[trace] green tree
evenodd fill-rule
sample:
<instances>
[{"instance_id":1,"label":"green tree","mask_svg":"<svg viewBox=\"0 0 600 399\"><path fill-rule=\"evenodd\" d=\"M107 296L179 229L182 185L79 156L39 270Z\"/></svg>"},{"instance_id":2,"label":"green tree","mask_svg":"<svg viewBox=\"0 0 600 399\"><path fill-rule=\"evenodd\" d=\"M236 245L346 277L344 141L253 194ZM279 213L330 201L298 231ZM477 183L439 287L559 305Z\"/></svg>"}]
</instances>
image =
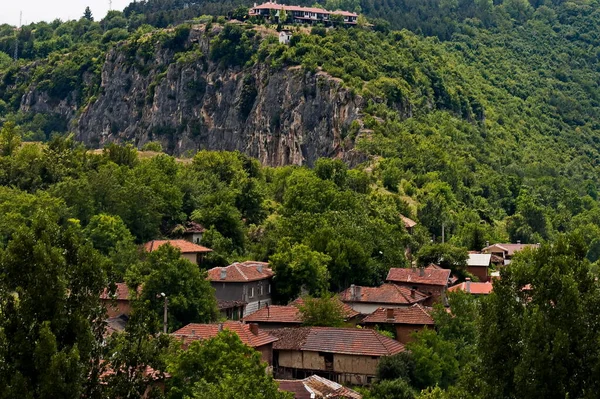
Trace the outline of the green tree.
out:
<instances>
[{"instance_id":1,"label":"green tree","mask_svg":"<svg viewBox=\"0 0 600 399\"><path fill-rule=\"evenodd\" d=\"M479 373L485 383L483 393L486 398L514 398L535 395L542 397L585 397L599 388L595 373L599 366L598 330L600 297L595 277L590 272L590 263L585 257L587 249L580 236L561 236L551 245L546 244L536 251L525 251L515 258L510 267L502 271L501 279L494 283L494 290L487 301L483 301L479 346L481 365Z\"/></svg>"},{"instance_id":2,"label":"green tree","mask_svg":"<svg viewBox=\"0 0 600 399\"><path fill-rule=\"evenodd\" d=\"M88 21L92 22L94 20L93 17L91 10L89 6L87 6L84 12L83 17L84 18Z\"/></svg>"},{"instance_id":3,"label":"green tree","mask_svg":"<svg viewBox=\"0 0 600 399\"><path fill-rule=\"evenodd\" d=\"M287 399L292 398L292 394L278 391L278 385L269 374L265 372L266 364L261 361L260 353L244 345L236 334L226 330L219 333L216 337L205 340L192 342L186 351L180 351L170 364L168 371L171 375L167 392L167 397L172 399L195 398L207 399L212 398L224 398L241 397L253 399Z\"/></svg>"},{"instance_id":4,"label":"green tree","mask_svg":"<svg viewBox=\"0 0 600 399\"><path fill-rule=\"evenodd\" d=\"M13 155L19 147L21 143L21 138L17 128L14 122L6 122L2 127L0 131L0 154L5 157Z\"/></svg>"},{"instance_id":5,"label":"green tree","mask_svg":"<svg viewBox=\"0 0 600 399\"><path fill-rule=\"evenodd\" d=\"M218 313L213 289L206 277L206 272L200 270L198 266L181 257L181 251L167 244L148 254L145 262L140 266L139 270L130 270L127 278L131 286L142 284L142 293L139 299L145 303L149 311L153 312L157 320L162 320L164 301L160 294L165 293L168 299L168 323L169 331L173 331L191 323L205 323L215 321Z\"/></svg>"},{"instance_id":6,"label":"green tree","mask_svg":"<svg viewBox=\"0 0 600 399\"><path fill-rule=\"evenodd\" d=\"M329 274L327 268L327 264L332 258L322 253L311 250L308 246L301 244L296 244L292 246L287 243L283 243L280 247L279 251L271 256L269 260L271 266L275 272L274 283L276 288L276 292L281 302L286 302L292 299L297 298L304 288L311 295L318 296L327 291L329 284Z\"/></svg>"},{"instance_id":7,"label":"green tree","mask_svg":"<svg viewBox=\"0 0 600 399\"><path fill-rule=\"evenodd\" d=\"M432 263L447 269L451 269L454 273L464 274L466 270L468 255L468 251L464 248L456 247L450 244L438 244L434 243L425 245L419 250L416 257L417 259L417 264L421 267L425 267Z\"/></svg>"},{"instance_id":8,"label":"green tree","mask_svg":"<svg viewBox=\"0 0 600 399\"><path fill-rule=\"evenodd\" d=\"M304 325L311 326L338 327L342 326L344 324L345 316L342 304L338 298L328 293L323 293L320 298L315 298L307 296L303 297L303 303L298 307L300 311L301 317Z\"/></svg>"}]
</instances>

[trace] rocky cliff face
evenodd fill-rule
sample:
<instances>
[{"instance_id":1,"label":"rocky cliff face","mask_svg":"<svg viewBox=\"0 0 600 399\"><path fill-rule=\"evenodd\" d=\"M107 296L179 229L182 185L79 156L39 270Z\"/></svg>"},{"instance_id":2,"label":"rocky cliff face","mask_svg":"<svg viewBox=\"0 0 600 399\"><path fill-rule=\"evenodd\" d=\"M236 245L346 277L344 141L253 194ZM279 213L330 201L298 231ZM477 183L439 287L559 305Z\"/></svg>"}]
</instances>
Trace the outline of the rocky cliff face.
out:
<instances>
[{"instance_id":1,"label":"rocky cliff face","mask_svg":"<svg viewBox=\"0 0 600 399\"><path fill-rule=\"evenodd\" d=\"M169 50L159 49L153 58L144 65L133 64L121 46L108 53L102 72L101 94L73 121L78 138L91 146L101 146L110 142L132 142L139 147L150 141L160 141L164 149L173 154L181 154L199 149L240 151L256 158L268 165L311 164L320 157L356 158L350 150L352 138L345 138L353 121L360 120L363 100L342 87L339 81L323 73L312 73L299 68L273 69L261 64L248 68L224 68L202 56L182 59ZM201 30L192 30L189 40L199 49L198 54L209 54L210 41Z\"/></svg>"}]
</instances>

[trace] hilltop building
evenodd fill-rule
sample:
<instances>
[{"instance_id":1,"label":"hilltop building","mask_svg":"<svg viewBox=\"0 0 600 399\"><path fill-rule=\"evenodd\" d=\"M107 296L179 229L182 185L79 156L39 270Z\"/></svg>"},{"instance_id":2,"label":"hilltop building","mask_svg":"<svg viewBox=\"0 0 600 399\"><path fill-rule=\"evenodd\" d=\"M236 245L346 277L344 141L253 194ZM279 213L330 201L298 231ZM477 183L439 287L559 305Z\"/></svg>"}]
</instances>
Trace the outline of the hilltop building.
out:
<instances>
[{"instance_id":1,"label":"hilltop building","mask_svg":"<svg viewBox=\"0 0 600 399\"><path fill-rule=\"evenodd\" d=\"M335 19L331 16L340 16L343 20L344 24L351 25L357 25L358 14L346 11L337 10L335 11L330 11L320 8L295 6L280 4L276 2L267 2L260 5L255 4L249 11L249 17L265 17L267 18L272 16L279 17L281 10L285 11L290 19L296 23L315 23L332 24Z\"/></svg>"}]
</instances>

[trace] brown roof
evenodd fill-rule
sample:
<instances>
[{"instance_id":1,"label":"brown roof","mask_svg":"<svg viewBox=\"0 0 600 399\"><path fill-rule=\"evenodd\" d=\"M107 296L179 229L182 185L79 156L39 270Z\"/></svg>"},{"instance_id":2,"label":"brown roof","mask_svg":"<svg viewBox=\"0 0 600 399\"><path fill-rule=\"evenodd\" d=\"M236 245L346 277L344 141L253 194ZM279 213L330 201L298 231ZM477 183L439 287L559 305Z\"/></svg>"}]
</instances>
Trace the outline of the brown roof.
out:
<instances>
[{"instance_id":1,"label":"brown roof","mask_svg":"<svg viewBox=\"0 0 600 399\"><path fill-rule=\"evenodd\" d=\"M343 386L337 383L322 377L314 375L301 380L276 380L279 385L279 390L286 391L294 393L296 399L308 399L313 398L310 393L314 393L316 399L342 398L351 399L362 399L362 395L357 392Z\"/></svg>"},{"instance_id":2,"label":"brown roof","mask_svg":"<svg viewBox=\"0 0 600 399\"><path fill-rule=\"evenodd\" d=\"M459 284L449 288L448 291L454 292L458 291L462 291L467 292L474 295L487 295L491 293L493 289L493 284L490 282L470 282L468 291L467 288L467 282L463 282Z\"/></svg>"},{"instance_id":3,"label":"brown roof","mask_svg":"<svg viewBox=\"0 0 600 399\"><path fill-rule=\"evenodd\" d=\"M115 283L116 287L115 292L109 292L109 288L105 288L100 297L100 299L107 300L120 300L129 301L129 289L126 283Z\"/></svg>"},{"instance_id":4,"label":"brown roof","mask_svg":"<svg viewBox=\"0 0 600 399\"><path fill-rule=\"evenodd\" d=\"M342 11L338 10L332 12L324 9L313 7L307 7L297 6L289 5L291 6L276 3L272 2L267 2L252 8L251 10L271 9L291 11L299 11L315 13L328 14L337 14L345 16L350 16L357 17L358 14L346 11Z\"/></svg>"},{"instance_id":5,"label":"brown roof","mask_svg":"<svg viewBox=\"0 0 600 399\"><path fill-rule=\"evenodd\" d=\"M421 325L433 325L434 321L427 309L419 304L415 304L414 306L390 309L386 308L379 308L373 313L367 316L361 323L383 323L398 324ZM388 311L393 312L393 318L388 317Z\"/></svg>"},{"instance_id":6,"label":"brown roof","mask_svg":"<svg viewBox=\"0 0 600 399\"><path fill-rule=\"evenodd\" d=\"M447 285L452 270L446 269L424 268L391 268L388 273L387 281L398 283L404 283L411 284L409 283L419 284L439 286L443 286Z\"/></svg>"},{"instance_id":7,"label":"brown roof","mask_svg":"<svg viewBox=\"0 0 600 399\"><path fill-rule=\"evenodd\" d=\"M235 263L226 267L216 267L208 270L208 278L210 281L229 282L243 282L256 281L271 278L274 274L273 270L267 266L270 264L263 262L248 261L241 263Z\"/></svg>"},{"instance_id":8,"label":"brown roof","mask_svg":"<svg viewBox=\"0 0 600 399\"><path fill-rule=\"evenodd\" d=\"M189 324L171 334L178 338L182 338L185 346L189 345L190 342L198 340L207 339L214 337L222 330L226 329L237 334L243 343L254 348L259 347L276 341L279 339L262 330L258 329L258 334L252 333L250 324L242 324L241 322L227 321L228 322L217 324Z\"/></svg>"},{"instance_id":9,"label":"brown roof","mask_svg":"<svg viewBox=\"0 0 600 399\"><path fill-rule=\"evenodd\" d=\"M156 250L163 245L169 244L178 249L183 253L203 253L212 252L212 249L207 248L203 246L181 239L174 240L154 240L149 242L144 245L146 252L152 252Z\"/></svg>"},{"instance_id":10,"label":"brown roof","mask_svg":"<svg viewBox=\"0 0 600 399\"><path fill-rule=\"evenodd\" d=\"M430 269L445 270L445 269L438 265L436 265L432 263L426 267L426 269ZM449 280L449 284L454 284L458 281L458 277L454 276L456 275L451 274Z\"/></svg>"},{"instance_id":11,"label":"brown roof","mask_svg":"<svg viewBox=\"0 0 600 399\"><path fill-rule=\"evenodd\" d=\"M404 346L400 343L390 338L386 337L371 329L351 328L313 327L301 327L297 328L292 328L276 329L269 332L280 339L273 346L274 349L283 350L296 350L318 352L323 352L367 356L387 356L396 354L405 350Z\"/></svg>"},{"instance_id":12,"label":"brown roof","mask_svg":"<svg viewBox=\"0 0 600 399\"><path fill-rule=\"evenodd\" d=\"M494 244L489 246L482 249L482 252L491 252L492 249L496 248L501 250L505 252L508 256L512 256L516 252L520 251L526 248L539 248L539 244L521 244L503 243Z\"/></svg>"},{"instance_id":13,"label":"brown roof","mask_svg":"<svg viewBox=\"0 0 600 399\"><path fill-rule=\"evenodd\" d=\"M341 300L345 302L356 302L377 303L395 305L408 305L424 301L428 296L416 290L401 286L386 283L378 287L374 287L352 286L345 290L339 294Z\"/></svg>"},{"instance_id":14,"label":"brown roof","mask_svg":"<svg viewBox=\"0 0 600 399\"><path fill-rule=\"evenodd\" d=\"M339 304L341 304L342 311L346 320L349 320L361 314L355 310L350 306L340 300L339 296L334 296L335 300L339 302ZM291 303L290 304L290 305L299 306L297 307L301 306L305 303L304 302L303 298L299 297Z\"/></svg>"},{"instance_id":15,"label":"brown roof","mask_svg":"<svg viewBox=\"0 0 600 399\"><path fill-rule=\"evenodd\" d=\"M244 301L235 301L217 300L217 306L219 310L232 309L230 308L242 307L248 304Z\"/></svg>"},{"instance_id":16,"label":"brown roof","mask_svg":"<svg viewBox=\"0 0 600 399\"><path fill-rule=\"evenodd\" d=\"M206 231L205 227L198 223L192 221L185 223L185 228L184 232L187 233L203 233Z\"/></svg>"},{"instance_id":17,"label":"brown roof","mask_svg":"<svg viewBox=\"0 0 600 399\"><path fill-rule=\"evenodd\" d=\"M254 312L244 317L244 322L251 322L266 323L270 322L275 323L279 323L302 324L302 318L299 309L295 306L285 306L269 305Z\"/></svg>"},{"instance_id":18,"label":"brown roof","mask_svg":"<svg viewBox=\"0 0 600 399\"><path fill-rule=\"evenodd\" d=\"M400 213L400 217L403 222L406 229L412 228L417 225L417 222L416 222L409 218L401 214Z\"/></svg>"}]
</instances>

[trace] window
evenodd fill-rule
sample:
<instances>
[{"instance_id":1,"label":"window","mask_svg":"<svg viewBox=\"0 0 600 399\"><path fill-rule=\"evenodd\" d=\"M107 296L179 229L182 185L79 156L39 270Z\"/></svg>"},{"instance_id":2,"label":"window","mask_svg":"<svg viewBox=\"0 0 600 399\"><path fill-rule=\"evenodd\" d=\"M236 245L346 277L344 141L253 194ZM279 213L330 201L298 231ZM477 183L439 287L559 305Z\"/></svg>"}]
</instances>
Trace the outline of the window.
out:
<instances>
[{"instance_id":1,"label":"window","mask_svg":"<svg viewBox=\"0 0 600 399\"><path fill-rule=\"evenodd\" d=\"M249 297L252 298L254 297L254 287L251 287L251 289Z\"/></svg>"},{"instance_id":2,"label":"window","mask_svg":"<svg viewBox=\"0 0 600 399\"><path fill-rule=\"evenodd\" d=\"M268 287L268 292L270 295L271 291L271 284L269 284Z\"/></svg>"},{"instance_id":3,"label":"window","mask_svg":"<svg viewBox=\"0 0 600 399\"><path fill-rule=\"evenodd\" d=\"M264 289L262 285L262 283L259 287L259 295L263 296L262 295L264 294Z\"/></svg>"}]
</instances>

